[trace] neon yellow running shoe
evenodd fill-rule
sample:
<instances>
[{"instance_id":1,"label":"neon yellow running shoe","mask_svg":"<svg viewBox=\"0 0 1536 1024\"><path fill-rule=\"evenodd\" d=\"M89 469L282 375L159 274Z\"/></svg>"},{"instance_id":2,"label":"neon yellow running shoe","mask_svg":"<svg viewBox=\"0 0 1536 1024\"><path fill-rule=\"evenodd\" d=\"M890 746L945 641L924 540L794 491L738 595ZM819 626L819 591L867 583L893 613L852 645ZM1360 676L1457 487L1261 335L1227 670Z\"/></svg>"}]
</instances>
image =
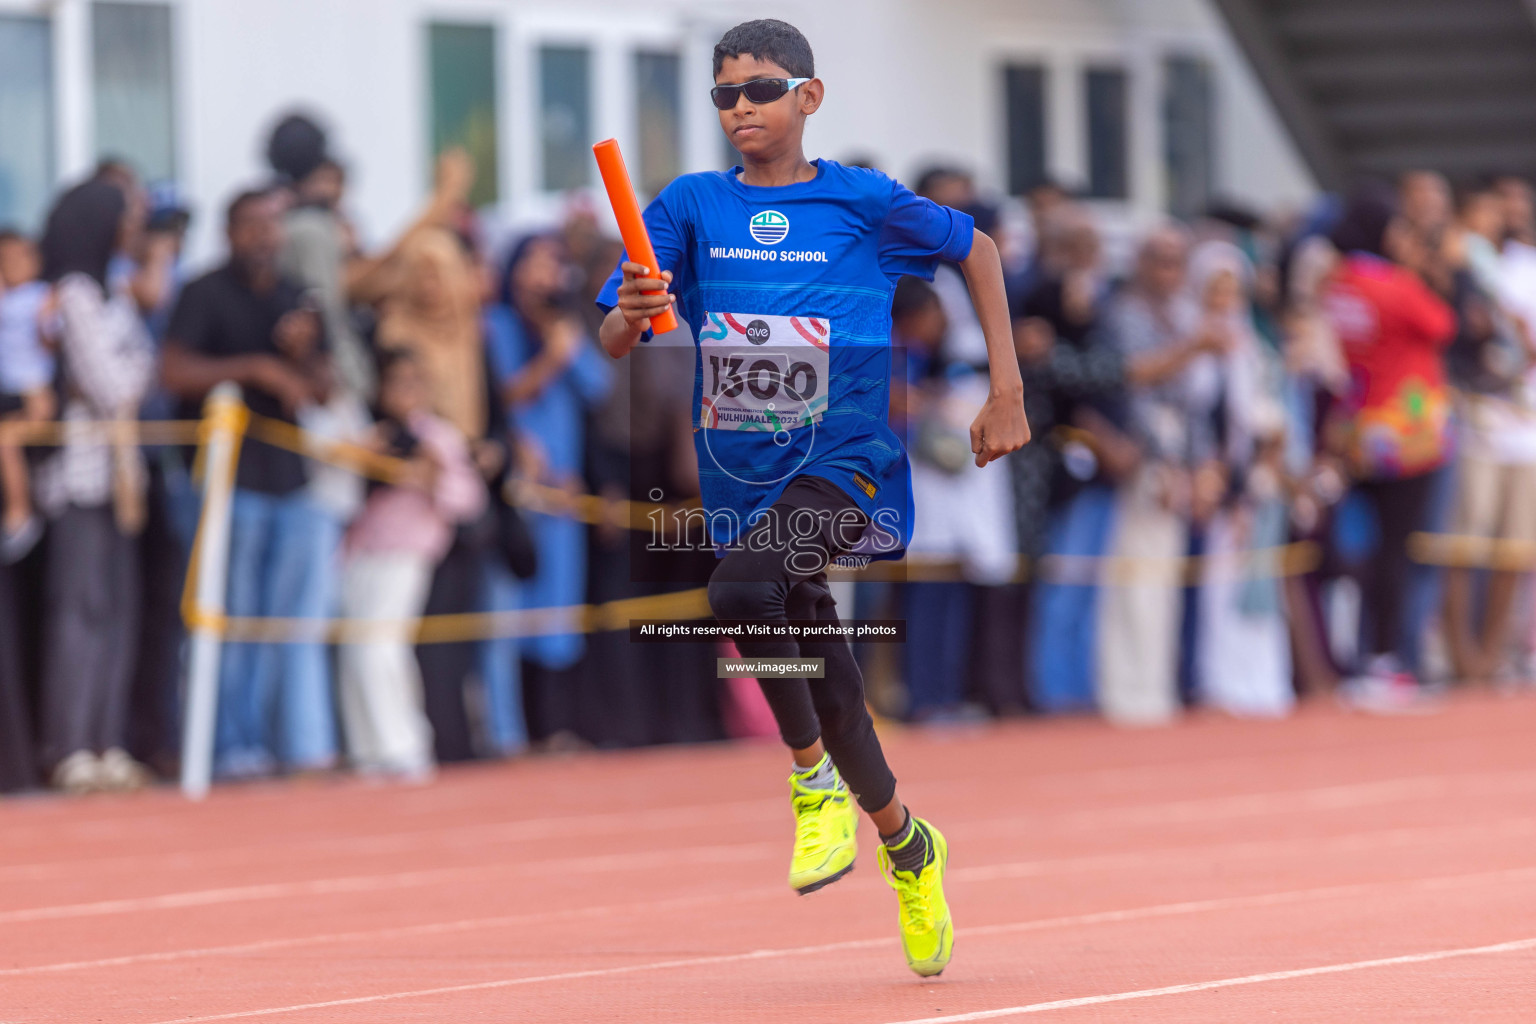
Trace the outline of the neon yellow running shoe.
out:
<instances>
[{"instance_id":1,"label":"neon yellow running shoe","mask_svg":"<svg viewBox=\"0 0 1536 1024\"><path fill-rule=\"evenodd\" d=\"M882 843L876 852L881 874L896 892L899 900L899 919L903 946L909 966L916 973L925 977L938 976L951 960L953 944L953 926L942 883L947 864L947 842L941 833L927 822L914 816L914 829L921 828L927 832L933 851L933 859L917 873L894 868L888 848Z\"/></svg>"},{"instance_id":2,"label":"neon yellow running shoe","mask_svg":"<svg viewBox=\"0 0 1536 1024\"><path fill-rule=\"evenodd\" d=\"M833 768L836 786L830 789L814 789L805 786L797 774L790 775L792 805L796 820L796 833L789 878L789 885L804 896L838 880L852 870L857 849L856 834L859 812L851 792Z\"/></svg>"}]
</instances>

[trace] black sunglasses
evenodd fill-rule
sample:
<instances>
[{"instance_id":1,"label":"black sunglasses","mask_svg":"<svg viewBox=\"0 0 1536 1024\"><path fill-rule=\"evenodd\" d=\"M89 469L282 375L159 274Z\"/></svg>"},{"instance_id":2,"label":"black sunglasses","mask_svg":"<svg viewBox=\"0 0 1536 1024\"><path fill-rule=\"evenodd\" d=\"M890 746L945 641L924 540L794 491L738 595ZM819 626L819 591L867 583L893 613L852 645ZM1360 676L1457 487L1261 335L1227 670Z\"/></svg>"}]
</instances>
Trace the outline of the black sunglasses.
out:
<instances>
[{"instance_id":1,"label":"black sunglasses","mask_svg":"<svg viewBox=\"0 0 1536 1024\"><path fill-rule=\"evenodd\" d=\"M779 99L792 89L811 80L810 78L762 78L735 85L719 85L711 89L711 98L718 109L727 110L733 109L738 103L740 96L744 91L749 101L760 104L773 102Z\"/></svg>"}]
</instances>

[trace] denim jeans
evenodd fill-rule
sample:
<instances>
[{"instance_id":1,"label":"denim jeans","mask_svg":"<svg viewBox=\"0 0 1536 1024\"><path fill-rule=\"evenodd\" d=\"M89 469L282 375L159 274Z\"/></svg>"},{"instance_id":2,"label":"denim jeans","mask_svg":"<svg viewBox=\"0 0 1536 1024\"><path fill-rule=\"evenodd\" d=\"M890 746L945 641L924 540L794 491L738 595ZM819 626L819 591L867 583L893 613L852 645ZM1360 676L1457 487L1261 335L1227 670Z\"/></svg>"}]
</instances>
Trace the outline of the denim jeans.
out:
<instances>
[{"instance_id":1,"label":"denim jeans","mask_svg":"<svg viewBox=\"0 0 1536 1024\"><path fill-rule=\"evenodd\" d=\"M917 582L904 585L904 612L907 624L906 677L908 696L907 717L914 718L955 709L964 701L969 639L971 633L973 588L962 582Z\"/></svg>"},{"instance_id":2,"label":"denim jeans","mask_svg":"<svg viewBox=\"0 0 1536 1024\"><path fill-rule=\"evenodd\" d=\"M1032 703L1039 712L1052 713L1087 711L1095 708L1097 587L1089 583L1039 581L1035 585L1029 624L1028 656L1031 662L1028 677ZM1066 556L1100 556L1105 554L1116 501L1113 488L1089 485L1051 515L1047 553Z\"/></svg>"},{"instance_id":3,"label":"denim jeans","mask_svg":"<svg viewBox=\"0 0 1536 1024\"><path fill-rule=\"evenodd\" d=\"M486 738L491 754L504 756L520 752L529 745L522 698L520 644L518 637L497 637L480 642L477 654L484 698ZM481 609L492 612L512 611L522 607L519 582L497 555L492 554L484 560Z\"/></svg>"},{"instance_id":4,"label":"denim jeans","mask_svg":"<svg viewBox=\"0 0 1536 1024\"><path fill-rule=\"evenodd\" d=\"M220 671L215 770L225 776L264 774L279 761L297 770L329 766L337 755L336 724L329 651L320 638L318 621L315 641L262 644L236 643L225 646ZM226 613L233 617L260 616L323 620L331 615L335 604L336 560L342 525L300 491L280 497L238 489L233 495Z\"/></svg>"}]
</instances>

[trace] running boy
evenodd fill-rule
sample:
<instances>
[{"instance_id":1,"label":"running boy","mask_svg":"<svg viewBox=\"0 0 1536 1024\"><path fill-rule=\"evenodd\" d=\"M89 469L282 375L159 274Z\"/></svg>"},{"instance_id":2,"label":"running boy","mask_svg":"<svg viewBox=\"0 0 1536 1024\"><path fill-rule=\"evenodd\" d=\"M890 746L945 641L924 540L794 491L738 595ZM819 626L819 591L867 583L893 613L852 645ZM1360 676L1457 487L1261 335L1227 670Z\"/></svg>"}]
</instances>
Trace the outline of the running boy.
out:
<instances>
[{"instance_id":1,"label":"running boy","mask_svg":"<svg viewBox=\"0 0 1536 1024\"><path fill-rule=\"evenodd\" d=\"M900 440L888 425L892 293L902 274L931 279L940 260L961 264L986 337L992 376L989 398L969 430L978 467L1020 447L1029 440L997 246L966 215L920 198L880 172L804 158L803 127L825 97L806 38L786 22L759 19L732 28L714 48L714 99L723 129L743 161L729 171L682 175L663 190L644 212L660 269L622 261L597 299L607 315L599 335L608 353L621 357L650 335L650 319L673 303L695 337L694 432L703 501L720 561L708 585L711 608L720 619L839 621L826 581L826 564L838 557L899 558L911 536L910 469ZM852 870L858 802L881 833L876 859L899 898L901 932L908 963L920 976L938 975L950 960L954 930L942 887L948 849L943 835L903 806L865 705L862 680L847 640L743 639L736 642L744 658L820 658L825 672L821 679L763 677L759 681L795 763L790 781L796 831L789 883L802 894L819 889Z\"/></svg>"}]
</instances>

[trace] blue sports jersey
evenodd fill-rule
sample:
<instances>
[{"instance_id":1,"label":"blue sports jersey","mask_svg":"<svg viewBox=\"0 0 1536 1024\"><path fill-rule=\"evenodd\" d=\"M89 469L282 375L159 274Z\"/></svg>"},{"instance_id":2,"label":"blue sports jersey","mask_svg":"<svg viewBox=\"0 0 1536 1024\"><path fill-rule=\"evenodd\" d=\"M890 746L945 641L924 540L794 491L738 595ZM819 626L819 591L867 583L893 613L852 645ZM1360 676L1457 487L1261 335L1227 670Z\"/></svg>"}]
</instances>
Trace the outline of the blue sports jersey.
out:
<instances>
[{"instance_id":1,"label":"blue sports jersey","mask_svg":"<svg viewBox=\"0 0 1536 1024\"><path fill-rule=\"evenodd\" d=\"M889 425L891 297L902 274L931 279L940 261L962 261L971 250L974 223L970 215L932 203L880 172L819 159L813 180L774 187L746 185L731 171L688 174L675 179L647 207L643 215L661 268L673 271L678 314L691 330L695 351L692 413L702 499L717 552L734 541L798 474L825 477L847 492L872 521L855 551L877 558L900 558L912 535L910 467L900 439ZM596 300L605 313L615 306L622 273L617 267Z\"/></svg>"}]
</instances>

